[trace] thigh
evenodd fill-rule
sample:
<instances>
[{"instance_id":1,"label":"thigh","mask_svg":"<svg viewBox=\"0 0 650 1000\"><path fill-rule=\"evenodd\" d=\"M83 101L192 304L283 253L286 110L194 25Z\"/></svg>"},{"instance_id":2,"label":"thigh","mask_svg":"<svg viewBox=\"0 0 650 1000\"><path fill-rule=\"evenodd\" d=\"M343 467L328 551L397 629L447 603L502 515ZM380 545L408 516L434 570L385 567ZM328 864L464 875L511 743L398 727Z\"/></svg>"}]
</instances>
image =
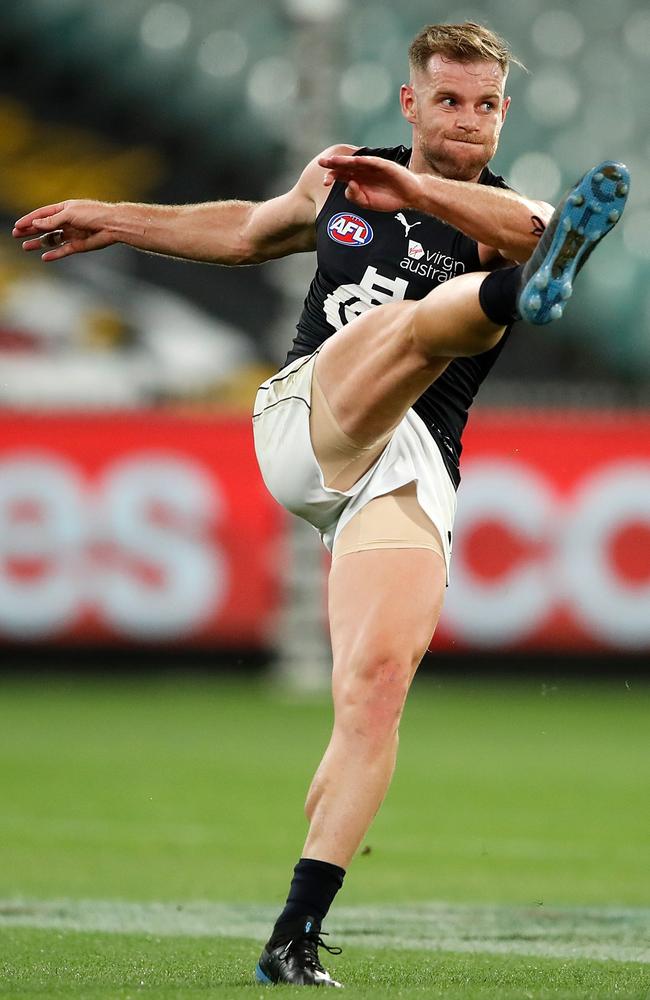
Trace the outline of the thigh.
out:
<instances>
[{"instance_id":1,"label":"thigh","mask_svg":"<svg viewBox=\"0 0 650 1000\"><path fill-rule=\"evenodd\" d=\"M399 423L411 405L447 367L450 358L429 358L413 345L412 332L419 303L411 301L379 305L358 317L327 340L319 352L315 365L315 372L332 412L342 430L360 446L370 446Z\"/></svg>"},{"instance_id":2,"label":"thigh","mask_svg":"<svg viewBox=\"0 0 650 1000\"><path fill-rule=\"evenodd\" d=\"M429 293L424 299L417 301L408 300L376 306L359 316L325 342L316 360L315 370L333 413L344 432L361 445L370 444L399 422L418 397L440 376L454 357L477 354L494 346L504 331L488 321L479 304L478 290L485 275L481 271L457 277Z\"/></svg>"},{"instance_id":3,"label":"thigh","mask_svg":"<svg viewBox=\"0 0 650 1000\"><path fill-rule=\"evenodd\" d=\"M406 680L410 682L437 626L445 594L446 576L444 561L435 551L425 549L405 548L401 549L379 549L351 552L333 562L329 580L329 616L334 663L333 684L335 692L350 679L351 672L363 670L367 664L383 663L406 674Z\"/></svg>"},{"instance_id":4,"label":"thigh","mask_svg":"<svg viewBox=\"0 0 650 1000\"><path fill-rule=\"evenodd\" d=\"M351 553L375 549L426 549L438 554L444 562L445 557L439 531L420 505L415 482L410 482L402 487L372 499L354 515L336 536L332 555L334 560Z\"/></svg>"},{"instance_id":5,"label":"thigh","mask_svg":"<svg viewBox=\"0 0 650 1000\"><path fill-rule=\"evenodd\" d=\"M374 440L364 444L356 441L344 432L332 410L321 386L317 372L314 367L311 388L310 412L309 416L310 436L314 454L323 474L324 484L328 487L343 491L350 489L368 470L379 456L392 436L393 428L388 429Z\"/></svg>"}]
</instances>

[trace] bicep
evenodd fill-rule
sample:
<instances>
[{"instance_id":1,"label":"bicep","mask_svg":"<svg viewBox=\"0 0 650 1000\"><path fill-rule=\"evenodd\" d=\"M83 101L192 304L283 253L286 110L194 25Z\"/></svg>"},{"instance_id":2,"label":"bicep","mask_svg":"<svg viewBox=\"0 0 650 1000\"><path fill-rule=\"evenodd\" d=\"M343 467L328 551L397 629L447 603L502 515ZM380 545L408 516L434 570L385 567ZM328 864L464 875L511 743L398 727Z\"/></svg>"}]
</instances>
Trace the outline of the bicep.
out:
<instances>
[{"instance_id":1,"label":"bicep","mask_svg":"<svg viewBox=\"0 0 650 1000\"><path fill-rule=\"evenodd\" d=\"M357 147L340 144L329 148L316 156L307 164L295 186L287 193L255 206L248 220L247 233L255 263L295 253L314 250L316 246L315 220L330 190L323 185L324 171L317 161L324 155L353 152Z\"/></svg>"},{"instance_id":2,"label":"bicep","mask_svg":"<svg viewBox=\"0 0 650 1000\"><path fill-rule=\"evenodd\" d=\"M251 262L257 263L294 253L309 251L315 249L315 212L313 203L299 191L297 185L291 191L254 206L246 226L245 239L250 248Z\"/></svg>"}]
</instances>

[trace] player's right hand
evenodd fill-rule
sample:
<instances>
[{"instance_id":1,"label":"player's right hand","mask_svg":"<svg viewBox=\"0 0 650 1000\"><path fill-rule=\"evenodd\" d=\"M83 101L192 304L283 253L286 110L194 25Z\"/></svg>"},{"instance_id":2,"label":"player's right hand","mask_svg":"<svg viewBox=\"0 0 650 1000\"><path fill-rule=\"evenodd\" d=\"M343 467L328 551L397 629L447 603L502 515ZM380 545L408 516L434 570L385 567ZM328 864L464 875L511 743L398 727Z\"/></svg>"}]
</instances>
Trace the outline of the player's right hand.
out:
<instances>
[{"instance_id":1,"label":"player's right hand","mask_svg":"<svg viewBox=\"0 0 650 1000\"><path fill-rule=\"evenodd\" d=\"M12 233L13 237L24 240L22 245L25 251L40 251L42 260L46 262L57 260L72 254L101 249L113 244L118 241L106 224L106 204L101 202L85 200L72 200L42 207L31 212L16 221Z\"/></svg>"}]
</instances>

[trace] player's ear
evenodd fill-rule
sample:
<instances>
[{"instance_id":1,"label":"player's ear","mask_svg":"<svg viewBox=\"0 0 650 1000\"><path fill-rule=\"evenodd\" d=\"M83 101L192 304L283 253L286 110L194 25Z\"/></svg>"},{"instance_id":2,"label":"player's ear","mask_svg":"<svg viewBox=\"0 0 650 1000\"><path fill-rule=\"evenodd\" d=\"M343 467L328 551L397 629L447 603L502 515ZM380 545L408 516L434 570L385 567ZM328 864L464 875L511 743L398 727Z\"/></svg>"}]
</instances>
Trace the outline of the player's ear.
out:
<instances>
[{"instance_id":1,"label":"player's ear","mask_svg":"<svg viewBox=\"0 0 650 1000\"><path fill-rule=\"evenodd\" d=\"M400 89L400 103L402 114L411 124L416 124L416 109L417 101L415 91L411 84L403 84Z\"/></svg>"},{"instance_id":2,"label":"player's ear","mask_svg":"<svg viewBox=\"0 0 650 1000\"><path fill-rule=\"evenodd\" d=\"M501 118L502 124L505 119L506 115L511 103L511 97L510 96L504 98L502 105Z\"/></svg>"}]
</instances>

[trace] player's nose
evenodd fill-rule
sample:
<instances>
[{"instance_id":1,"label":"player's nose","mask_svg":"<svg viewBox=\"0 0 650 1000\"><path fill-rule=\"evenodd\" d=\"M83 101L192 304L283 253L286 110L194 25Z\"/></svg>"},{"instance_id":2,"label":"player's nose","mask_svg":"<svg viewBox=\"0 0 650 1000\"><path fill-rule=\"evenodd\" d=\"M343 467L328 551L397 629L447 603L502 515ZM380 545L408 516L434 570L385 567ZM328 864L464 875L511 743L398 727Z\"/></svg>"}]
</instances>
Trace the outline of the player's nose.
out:
<instances>
[{"instance_id":1,"label":"player's nose","mask_svg":"<svg viewBox=\"0 0 650 1000\"><path fill-rule=\"evenodd\" d=\"M480 128L480 124L474 120L467 114L463 114L458 117L456 121L456 126L459 130L468 133L478 132Z\"/></svg>"}]
</instances>

